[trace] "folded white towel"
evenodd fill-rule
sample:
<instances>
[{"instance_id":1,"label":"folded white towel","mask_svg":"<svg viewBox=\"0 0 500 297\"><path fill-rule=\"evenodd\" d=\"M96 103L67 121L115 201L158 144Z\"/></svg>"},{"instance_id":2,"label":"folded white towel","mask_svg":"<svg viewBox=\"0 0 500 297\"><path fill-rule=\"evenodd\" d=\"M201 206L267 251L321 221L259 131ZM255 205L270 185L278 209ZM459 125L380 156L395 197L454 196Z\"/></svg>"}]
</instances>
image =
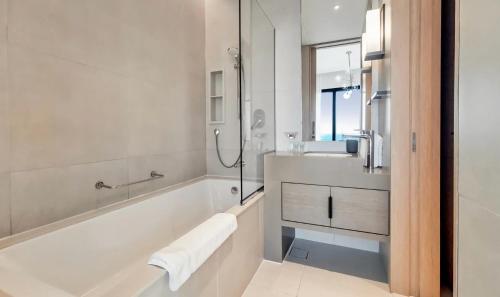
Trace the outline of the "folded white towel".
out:
<instances>
[{"instance_id":1,"label":"folded white towel","mask_svg":"<svg viewBox=\"0 0 500 297\"><path fill-rule=\"evenodd\" d=\"M148 263L152 265L160 267L168 271L170 280L169 286L172 291L178 290L189 277L193 273L214 253L237 228L237 220L235 215L224 213L220 213L215 215L186 234L165 248L153 254Z\"/></svg>"},{"instance_id":2,"label":"folded white towel","mask_svg":"<svg viewBox=\"0 0 500 297\"><path fill-rule=\"evenodd\" d=\"M375 142L374 147L374 165L376 168L379 167L383 167L383 137L376 133L374 138Z\"/></svg>"},{"instance_id":3,"label":"folded white towel","mask_svg":"<svg viewBox=\"0 0 500 297\"><path fill-rule=\"evenodd\" d=\"M155 266L165 269L169 274L169 286L172 291L177 291L181 287L183 283L187 281L191 275L191 271L189 263L189 254L183 249L177 247L167 246L167 247L153 254L149 260L147 264Z\"/></svg>"},{"instance_id":4,"label":"folded white towel","mask_svg":"<svg viewBox=\"0 0 500 297\"><path fill-rule=\"evenodd\" d=\"M235 215L226 213L218 213L186 234L180 239L172 244L172 245L185 249L189 255L191 272L194 273L226 240L237 228L237 220Z\"/></svg>"}]
</instances>

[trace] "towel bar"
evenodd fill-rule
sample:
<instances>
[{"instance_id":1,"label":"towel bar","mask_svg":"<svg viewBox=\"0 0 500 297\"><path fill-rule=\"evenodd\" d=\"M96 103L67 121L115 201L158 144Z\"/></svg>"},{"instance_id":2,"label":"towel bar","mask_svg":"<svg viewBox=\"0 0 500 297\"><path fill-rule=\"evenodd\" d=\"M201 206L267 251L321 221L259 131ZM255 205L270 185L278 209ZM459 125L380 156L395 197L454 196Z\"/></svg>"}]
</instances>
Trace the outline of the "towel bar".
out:
<instances>
[{"instance_id":1,"label":"towel bar","mask_svg":"<svg viewBox=\"0 0 500 297\"><path fill-rule=\"evenodd\" d=\"M155 172L157 171L152 171L150 174L151 177L146 179L141 180L125 184L118 185L112 186L106 185L103 181L99 181L95 184L95 188L99 190L104 188L109 189L116 189L142 183L151 181L165 177L163 176L165 175Z\"/></svg>"}]
</instances>

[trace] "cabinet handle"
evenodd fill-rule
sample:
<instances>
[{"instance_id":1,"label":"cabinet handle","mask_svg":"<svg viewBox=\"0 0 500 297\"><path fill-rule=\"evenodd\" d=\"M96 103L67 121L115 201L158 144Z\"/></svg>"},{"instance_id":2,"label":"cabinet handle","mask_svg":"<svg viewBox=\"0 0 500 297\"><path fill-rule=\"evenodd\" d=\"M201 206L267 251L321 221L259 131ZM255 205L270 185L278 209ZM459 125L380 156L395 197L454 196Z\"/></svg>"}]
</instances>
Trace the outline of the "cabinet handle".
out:
<instances>
[{"instance_id":1,"label":"cabinet handle","mask_svg":"<svg viewBox=\"0 0 500 297\"><path fill-rule=\"evenodd\" d=\"M329 219L332 219L333 215L333 199L331 195L328 199L328 215Z\"/></svg>"}]
</instances>

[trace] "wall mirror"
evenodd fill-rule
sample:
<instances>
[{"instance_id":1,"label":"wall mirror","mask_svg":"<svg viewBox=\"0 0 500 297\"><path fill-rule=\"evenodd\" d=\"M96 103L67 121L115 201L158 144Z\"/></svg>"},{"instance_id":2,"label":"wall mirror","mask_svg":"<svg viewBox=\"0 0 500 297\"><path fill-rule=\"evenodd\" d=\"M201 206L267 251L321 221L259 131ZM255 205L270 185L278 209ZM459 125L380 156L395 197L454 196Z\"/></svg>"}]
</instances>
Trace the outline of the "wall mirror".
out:
<instances>
[{"instance_id":1,"label":"wall mirror","mask_svg":"<svg viewBox=\"0 0 500 297\"><path fill-rule=\"evenodd\" d=\"M348 135L359 134L359 129L369 129L369 111L366 106L366 100L364 93L362 74L362 48L361 41L365 26L365 19L368 8L371 3L367 0L301 0L302 51L302 107L303 111L302 132L304 141L344 141Z\"/></svg>"}]
</instances>

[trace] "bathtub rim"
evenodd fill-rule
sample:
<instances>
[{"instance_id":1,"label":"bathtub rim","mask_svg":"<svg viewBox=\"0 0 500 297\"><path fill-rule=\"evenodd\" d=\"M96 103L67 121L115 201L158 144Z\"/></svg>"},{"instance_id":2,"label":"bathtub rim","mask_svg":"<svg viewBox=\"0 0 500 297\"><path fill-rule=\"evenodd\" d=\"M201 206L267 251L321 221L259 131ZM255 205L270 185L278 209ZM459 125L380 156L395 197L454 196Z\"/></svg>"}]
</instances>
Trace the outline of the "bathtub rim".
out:
<instances>
[{"instance_id":1,"label":"bathtub rim","mask_svg":"<svg viewBox=\"0 0 500 297\"><path fill-rule=\"evenodd\" d=\"M165 276L166 271L147 265L143 265L143 259L134 262L122 271L125 271L131 268L132 274L125 274L125 279L120 277L121 270L117 274L106 280L102 283L104 290L113 289L115 285L119 285L122 281L133 277L133 281L129 282L127 287L132 290L130 295L128 294L125 296L138 296L158 280ZM19 286L30 286L34 285L45 293L51 296L70 297L78 296L63 289L44 282L28 274L22 272L12 276L13 282L5 287L0 287L0 295L4 294L5 296L14 297L9 294L13 291L17 292ZM252 195L246 204L242 205L237 204L224 212L236 215L239 222L240 217L252 209L258 208L259 216L259 220L263 220L263 215L261 211L263 204L259 204L265 196L264 191ZM83 296L105 296L101 294L107 291L100 291L101 282L99 285L85 293ZM39 296L39 291L34 292L30 289L25 296L30 297ZM10 273L8 269L3 269L0 267L0 273ZM140 270L136 271L137 263L142 262ZM141 277L136 281L135 275L140 272ZM199 178L194 181L201 181L208 178ZM59 229L51 232L57 232ZM105 283L109 282L109 286Z\"/></svg>"},{"instance_id":2,"label":"bathtub rim","mask_svg":"<svg viewBox=\"0 0 500 297\"><path fill-rule=\"evenodd\" d=\"M165 187L111 204L98 209L94 209L86 212L45 225L19 233L8 236L0 239L0 252L7 248L45 235L95 218L142 202L157 196L163 194L209 179L232 180L239 180L239 177L228 177L212 175L205 175L190 180ZM235 214L237 216L243 212L247 208L253 204L252 200L259 200L263 195L263 191L253 194L243 206L240 206L239 203L229 209L226 212Z\"/></svg>"}]
</instances>

